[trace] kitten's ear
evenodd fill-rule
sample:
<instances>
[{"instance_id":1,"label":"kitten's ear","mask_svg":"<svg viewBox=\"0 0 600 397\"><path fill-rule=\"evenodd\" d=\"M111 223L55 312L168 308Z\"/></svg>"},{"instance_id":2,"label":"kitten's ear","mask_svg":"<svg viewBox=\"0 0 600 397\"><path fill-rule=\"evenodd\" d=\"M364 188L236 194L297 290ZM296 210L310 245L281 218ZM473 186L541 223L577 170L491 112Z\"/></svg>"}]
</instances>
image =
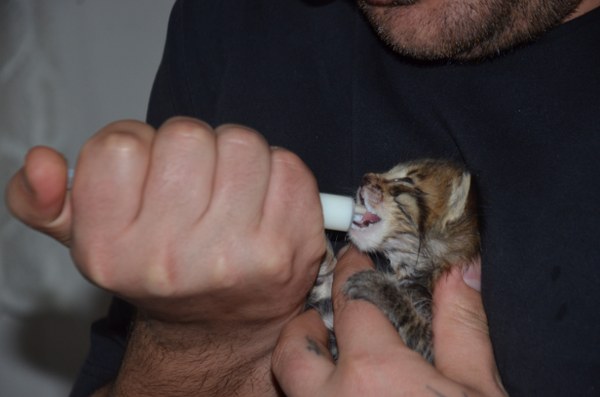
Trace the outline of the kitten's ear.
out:
<instances>
[{"instance_id":1,"label":"kitten's ear","mask_svg":"<svg viewBox=\"0 0 600 397\"><path fill-rule=\"evenodd\" d=\"M471 183L471 175L467 172L463 172L462 176L453 182L451 193L448 202L448 213L442 221L444 227L450 222L457 220L462 216L465 210L468 200Z\"/></svg>"}]
</instances>

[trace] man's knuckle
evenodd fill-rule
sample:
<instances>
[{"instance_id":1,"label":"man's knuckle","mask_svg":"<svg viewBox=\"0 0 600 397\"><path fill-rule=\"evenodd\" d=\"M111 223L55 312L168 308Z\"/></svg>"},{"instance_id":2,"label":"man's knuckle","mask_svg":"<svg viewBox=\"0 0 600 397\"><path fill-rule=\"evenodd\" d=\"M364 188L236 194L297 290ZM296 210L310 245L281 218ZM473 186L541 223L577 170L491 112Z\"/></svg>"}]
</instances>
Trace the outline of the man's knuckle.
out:
<instances>
[{"instance_id":1,"label":"man's knuckle","mask_svg":"<svg viewBox=\"0 0 600 397\"><path fill-rule=\"evenodd\" d=\"M250 149L258 147L266 149L267 145L265 138L261 134L256 131L244 126L229 124L218 126L216 131L220 145L227 147L228 146L232 146L241 149Z\"/></svg>"},{"instance_id":2,"label":"man's knuckle","mask_svg":"<svg viewBox=\"0 0 600 397\"><path fill-rule=\"evenodd\" d=\"M280 172L284 172L288 177L299 181L299 185L305 189L310 185L306 185L307 181L304 180L312 175L308 168L299 156L292 152L285 149L277 149L272 152L272 160L274 167L278 167Z\"/></svg>"},{"instance_id":3,"label":"man's knuckle","mask_svg":"<svg viewBox=\"0 0 600 397\"><path fill-rule=\"evenodd\" d=\"M83 156L91 152L97 153L98 151L106 153L128 156L133 153L137 153L146 150L148 140L144 133L130 129L122 128L118 129L113 129L105 131L97 135L85 144L82 151Z\"/></svg>"},{"instance_id":4,"label":"man's knuckle","mask_svg":"<svg viewBox=\"0 0 600 397\"><path fill-rule=\"evenodd\" d=\"M193 142L210 143L214 140L214 131L206 124L197 120L189 118L178 117L170 120L159 129L159 134L164 137L170 140L183 141L183 143Z\"/></svg>"}]
</instances>

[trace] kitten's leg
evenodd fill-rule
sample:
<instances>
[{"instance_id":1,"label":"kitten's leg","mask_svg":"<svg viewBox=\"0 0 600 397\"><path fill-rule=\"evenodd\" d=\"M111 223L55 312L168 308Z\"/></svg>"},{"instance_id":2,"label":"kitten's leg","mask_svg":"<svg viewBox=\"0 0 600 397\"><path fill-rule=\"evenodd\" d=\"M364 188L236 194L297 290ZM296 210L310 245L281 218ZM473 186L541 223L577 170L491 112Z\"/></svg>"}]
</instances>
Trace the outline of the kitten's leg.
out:
<instances>
[{"instance_id":1,"label":"kitten's leg","mask_svg":"<svg viewBox=\"0 0 600 397\"><path fill-rule=\"evenodd\" d=\"M429 361L433 362L431 318L431 294L424 286L411 280L398 280L395 275L373 271L364 271L351 276L344 286L344 292L349 298L366 300L372 303L385 313L393 324L408 347L418 352Z\"/></svg>"},{"instance_id":2,"label":"kitten's leg","mask_svg":"<svg viewBox=\"0 0 600 397\"><path fill-rule=\"evenodd\" d=\"M328 242L325 256L320 266L318 275L315 283L307 298L306 307L316 309L321 315L328 329L333 330L333 308L331 299L333 278L334 269L337 262L331 244Z\"/></svg>"},{"instance_id":3,"label":"kitten's leg","mask_svg":"<svg viewBox=\"0 0 600 397\"><path fill-rule=\"evenodd\" d=\"M337 261L331 244L328 242L325 256L320 266L319 273L315 284L309 294L306 304L306 309L312 308L317 310L321 316L325 324L329 331L329 347L332 355L336 360L337 356L337 346L333 329L333 306L331 296L332 292L333 274Z\"/></svg>"}]
</instances>

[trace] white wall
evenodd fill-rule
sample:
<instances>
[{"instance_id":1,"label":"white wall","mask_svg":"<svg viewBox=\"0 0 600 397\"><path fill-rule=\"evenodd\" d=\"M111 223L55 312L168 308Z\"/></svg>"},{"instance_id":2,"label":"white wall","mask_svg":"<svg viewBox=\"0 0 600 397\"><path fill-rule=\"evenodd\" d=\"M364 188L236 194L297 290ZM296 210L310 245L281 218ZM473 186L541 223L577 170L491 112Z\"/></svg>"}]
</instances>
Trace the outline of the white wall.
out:
<instances>
[{"instance_id":1,"label":"white wall","mask_svg":"<svg viewBox=\"0 0 600 397\"><path fill-rule=\"evenodd\" d=\"M17 170L28 148L40 144L49 145L63 151L73 163L79 149L87 138L106 123L121 118L143 119L152 82L162 51L172 0L0 0L0 185L3 189L11 174ZM4 206L0 206L0 397L38 396L66 396L87 350L89 324L105 311L108 300L107 295L86 283L72 266L67 250L43 235L30 231L9 216Z\"/></svg>"}]
</instances>

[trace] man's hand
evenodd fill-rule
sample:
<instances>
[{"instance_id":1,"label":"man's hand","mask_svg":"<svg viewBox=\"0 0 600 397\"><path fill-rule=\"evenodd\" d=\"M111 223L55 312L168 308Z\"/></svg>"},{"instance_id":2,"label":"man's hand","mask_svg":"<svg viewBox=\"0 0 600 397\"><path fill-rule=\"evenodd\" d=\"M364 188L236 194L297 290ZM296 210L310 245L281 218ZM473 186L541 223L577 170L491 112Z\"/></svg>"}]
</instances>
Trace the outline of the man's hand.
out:
<instances>
[{"instance_id":1,"label":"man's hand","mask_svg":"<svg viewBox=\"0 0 600 397\"><path fill-rule=\"evenodd\" d=\"M285 327L273 357L273 370L282 388L288 397L343 396L457 396L505 396L497 371L488 334L487 323L479 292L466 285L461 270L456 269L439 281L434 294L434 318L433 323L436 366L432 366L419 355L405 346L392 324L375 306L365 301L346 299L340 291L345 280L353 273L370 268L372 264L368 257L351 248L340 259L337 266L334 284L334 320L339 353L338 363L334 363L327 349L328 337L326 330L317 312L309 311L297 317Z\"/></svg>"},{"instance_id":2,"label":"man's hand","mask_svg":"<svg viewBox=\"0 0 600 397\"><path fill-rule=\"evenodd\" d=\"M142 386L134 392L167 395L167 391L156 387L169 383L182 394L188 381L197 393L222 386L221 394L244 389L244 382L253 382L252 387L263 395L275 393L270 387L270 355L283 325L302 310L305 297L313 282L325 247L322 218L315 179L298 157L285 150L270 148L260 134L243 127L230 125L213 130L201 121L178 117L165 123L157 132L143 122L123 121L108 125L88 141L80 154L71 191L66 190L66 163L59 154L49 148L35 148L28 155L24 166L9 184L6 196L10 210L25 223L56 238L70 247L73 259L81 273L95 284L135 304L141 310L118 382L135 376L141 361L152 367L135 381ZM150 391L142 389L148 382L153 385Z\"/></svg>"}]
</instances>

